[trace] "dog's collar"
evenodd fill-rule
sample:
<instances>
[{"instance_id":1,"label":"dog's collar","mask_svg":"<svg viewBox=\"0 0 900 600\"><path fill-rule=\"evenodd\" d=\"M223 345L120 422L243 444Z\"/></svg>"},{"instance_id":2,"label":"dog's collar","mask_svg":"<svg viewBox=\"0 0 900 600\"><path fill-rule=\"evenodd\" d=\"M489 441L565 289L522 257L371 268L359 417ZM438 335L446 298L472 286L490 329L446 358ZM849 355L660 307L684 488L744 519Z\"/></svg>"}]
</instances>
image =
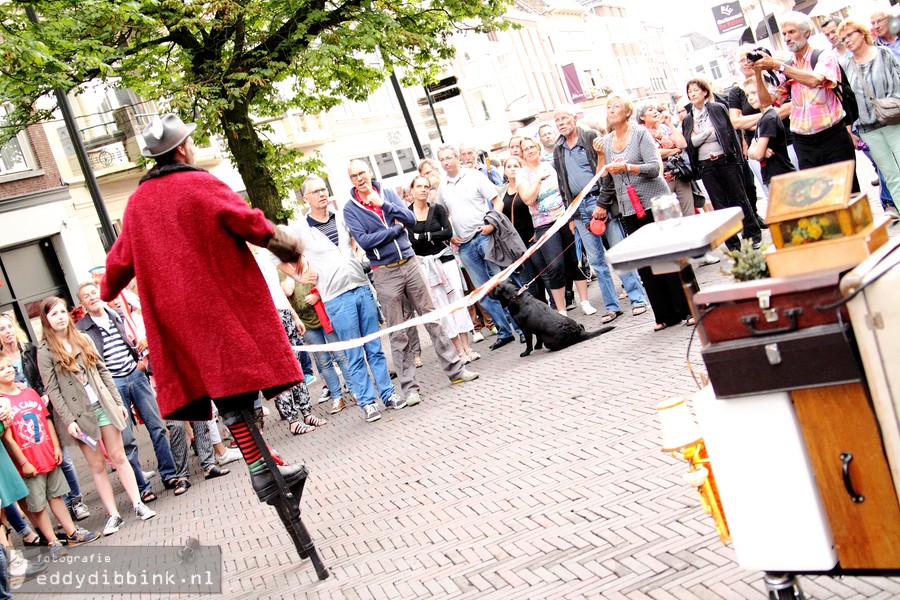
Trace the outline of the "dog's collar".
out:
<instances>
[{"instance_id":1,"label":"dog's collar","mask_svg":"<svg viewBox=\"0 0 900 600\"><path fill-rule=\"evenodd\" d=\"M527 289L527 287L526 286L522 286L511 298L511 300L521 296Z\"/></svg>"}]
</instances>

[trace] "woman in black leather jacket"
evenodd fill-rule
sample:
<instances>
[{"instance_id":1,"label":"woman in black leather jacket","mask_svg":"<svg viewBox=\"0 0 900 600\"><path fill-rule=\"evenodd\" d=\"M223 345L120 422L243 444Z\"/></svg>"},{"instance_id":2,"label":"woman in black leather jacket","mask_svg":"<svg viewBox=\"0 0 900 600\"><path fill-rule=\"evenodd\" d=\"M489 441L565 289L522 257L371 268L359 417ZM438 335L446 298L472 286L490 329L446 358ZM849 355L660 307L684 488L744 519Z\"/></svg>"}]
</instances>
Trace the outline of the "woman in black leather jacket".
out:
<instances>
[{"instance_id":1,"label":"woman in black leather jacket","mask_svg":"<svg viewBox=\"0 0 900 600\"><path fill-rule=\"evenodd\" d=\"M739 207L743 210L743 237L752 239L754 248L758 248L761 242L761 231L745 193L741 163L743 159L740 142L730 121L727 106L716 101L708 83L702 79L691 79L685 88L692 106L682 124L682 130L687 143L687 149L691 162L704 185L714 208ZM740 242L736 234L724 242L730 250L740 249Z\"/></svg>"}]
</instances>

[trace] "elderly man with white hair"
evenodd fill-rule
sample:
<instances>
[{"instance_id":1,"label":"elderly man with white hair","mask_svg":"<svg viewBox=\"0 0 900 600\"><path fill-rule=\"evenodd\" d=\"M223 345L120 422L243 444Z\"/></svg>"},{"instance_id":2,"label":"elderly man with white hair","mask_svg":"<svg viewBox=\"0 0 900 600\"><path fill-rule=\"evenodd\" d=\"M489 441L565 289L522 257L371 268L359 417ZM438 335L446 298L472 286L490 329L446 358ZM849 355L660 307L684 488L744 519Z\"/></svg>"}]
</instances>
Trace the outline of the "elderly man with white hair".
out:
<instances>
[{"instance_id":1,"label":"elderly man with white hair","mask_svg":"<svg viewBox=\"0 0 900 600\"><path fill-rule=\"evenodd\" d=\"M883 11L875 11L870 18L870 22L875 41L875 46L883 46L891 51L898 60L900 60L900 39L897 28L900 22L896 17L893 18Z\"/></svg>"},{"instance_id":2,"label":"elderly man with white hair","mask_svg":"<svg viewBox=\"0 0 900 600\"><path fill-rule=\"evenodd\" d=\"M592 178L598 167L598 156L592 144L598 134L595 130L578 127L579 108L566 104L556 108L554 115L556 126L560 133L553 150L553 165L558 175L560 192L566 205L570 204L581 190ZM610 323L623 313L606 259L602 236L591 232L590 225L592 218L599 218L597 204L600 188L599 181L584 197L570 225L578 232L588 256L588 260L597 276L606 311L601 317L602 323ZM632 305L632 314L637 315L647 312L646 295L640 279L635 270L622 274L623 285ZM611 247L626 237L619 219L610 218L607 224L605 235Z\"/></svg>"},{"instance_id":3,"label":"elderly man with white hair","mask_svg":"<svg viewBox=\"0 0 900 600\"><path fill-rule=\"evenodd\" d=\"M791 130L800 168L805 169L850 160L855 161L855 148L844 121L846 114L836 89L841 83L841 70L833 50L813 50L809 43L812 27L810 17L798 12L790 12L779 19L780 29L787 48L794 54L787 62L767 55L753 63L760 105L764 107L774 104L778 106L786 102L791 101ZM784 74L786 79L771 95L762 73L768 70L775 70ZM852 191L857 193L860 188L854 170Z\"/></svg>"}]
</instances>

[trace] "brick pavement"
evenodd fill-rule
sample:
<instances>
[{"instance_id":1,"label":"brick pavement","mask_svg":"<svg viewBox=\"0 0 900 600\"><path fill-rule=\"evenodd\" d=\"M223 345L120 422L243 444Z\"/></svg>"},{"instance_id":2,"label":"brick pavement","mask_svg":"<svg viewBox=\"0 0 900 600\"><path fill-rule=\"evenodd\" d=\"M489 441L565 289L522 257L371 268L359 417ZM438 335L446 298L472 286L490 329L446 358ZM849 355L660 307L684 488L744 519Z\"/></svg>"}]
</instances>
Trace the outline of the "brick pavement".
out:
<instances>
[{"instance_id":1,"label":"brick pavement","mask_svg":"<svg viewBox=\"0 0 900 600\"><path fill-rule=\"evenodd\" d=\"M206 482L192 458L194 487L181 498L162 491L155 520L143 523L130 519L117 535L101 540L100 545L178 544L190 535L222 547L224 560L223 590L226 598L593 598L662 600L764 598L760 573L739 569L730 548L720 544L711 519L701 511L698 495L681 480L685 465L663 454L654 404L669 396L690 393L695 388L683 362L691 330L681 326L653 334L651 313L638 317L622 316L613 332L559 353L540 352L521 360L517 343L492 353L485 342L474 346L485 357L471 366L483 375L476 382L452 387L440 373L430 347L424 348L425 367L418 370L426 400L419 406L387 413L375 424L365 424L353 408L331 417L328 425L308 435L294 437L271 415L266 426L267 439L289 460L306 460L312 474L302 504L304 517L332 577L320 583L308 561L300 562L274 511L252 498L243 466L232 464L232 475ZM803 589L813 598L897 598L900 594L898 578L802 578ZM95 492L85 497L94 514L85 525L102 527L101 507ZM723 278L715 266L697 270L702 285ZM148 437L141 431L143 464L154 463ZM599 320L576 315L578 320L595 327ZM327 404L313 409L322 415ZM312 385L314 399L321 384Z\"/></svg>"}]
</instances>

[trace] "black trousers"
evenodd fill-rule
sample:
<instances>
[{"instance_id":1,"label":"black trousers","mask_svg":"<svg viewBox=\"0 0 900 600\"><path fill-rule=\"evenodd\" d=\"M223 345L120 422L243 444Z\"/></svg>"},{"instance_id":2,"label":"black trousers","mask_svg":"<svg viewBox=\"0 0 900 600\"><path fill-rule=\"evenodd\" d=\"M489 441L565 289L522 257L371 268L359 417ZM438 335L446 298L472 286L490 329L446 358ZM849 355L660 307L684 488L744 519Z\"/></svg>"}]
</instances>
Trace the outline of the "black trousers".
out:
<instances>
[{"instance_id":1,"label":"black trousers","mask_svg":"<svg viewBox=\"0 0 900 600\"><path fill-rule=\"evenodd\" d=\"M743 238L757 242L761 240L761 231L755 215L746 196L741 168L733 156L727 155L714 160L699 160L699 171L704 185L708 193L710 200L716 210L729 207L741 207L743 214ZM726 246L731 250L740 249L740 241L736 235L725 241Z\"/></svg>"},{"instance_id":2,"label":"black trousers","mask_svg":"<svg viewBox=\"0 0 900 600\"><path fill-rule=\"evenodd\" d=\"M852 140L846 127L842 122L830 128L814 134L806 135L794 133L794 147L797 154L800 170L850 160L854 161L852 192L858 193L860 188L855 169L855 150Z\"/></svg>"},{"instance_id":3,"label":"black trousers","mask_svg":"<svg viewBox=\"0 0 900 600\"><path fill-rule=\"evenodd\" d=\"M691 316L690 310L684 293L679 275L675 273L658 275L653 273L651 267L638 268L638 272L644 287L655 318L656 323L669 326L678 324ZM645 217L640 219L635 215L623 216L622 221L627 232L632 233L641 227L654 223L652 214L648 211ZM687 277L694 278L692 268L688 266L689 273Z\"/></svg>"}]
</instances>

